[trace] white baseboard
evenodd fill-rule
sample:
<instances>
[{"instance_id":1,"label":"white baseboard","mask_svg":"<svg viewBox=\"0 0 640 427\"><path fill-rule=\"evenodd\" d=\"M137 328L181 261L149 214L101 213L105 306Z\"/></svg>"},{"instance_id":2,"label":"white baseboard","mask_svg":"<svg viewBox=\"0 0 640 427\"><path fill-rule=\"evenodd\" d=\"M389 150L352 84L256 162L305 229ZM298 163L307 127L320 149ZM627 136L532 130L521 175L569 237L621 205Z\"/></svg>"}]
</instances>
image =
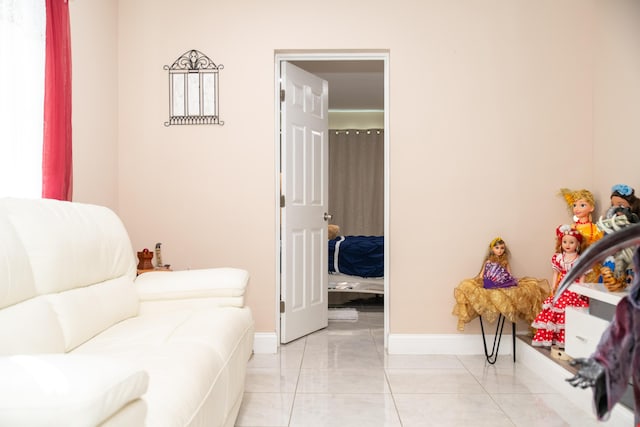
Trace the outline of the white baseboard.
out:
<instances>
[{"instance_id":1,"label":"white baseboard","mask_svg":"<svg viewBox=\"0 0 640 427\"><path fill-rule=\"evenodd\" d=\"M481 334L474 335L466 334L389 334L388 339L388 354L442 354L465 355L484 354L484 346ZM511 334L503 334L501 338L498 352L502 355L513 353L513 343ZM487 350L491 355L494 342L494 335L486 335L486 342Z\"/></svg>"},{"instance_id":2,"label":"white baseboard","mask_svg":"<svg viewBox=\"0 0 640 427\"><path fill-rule=\"evenodd\" d=\"M388 354L484 354L481 334L475 335L415 334L390 334L388 340ZM275 332L257 332L254 336L254 353L260 353L273 354L277 353L279 344ZM499 354L512 354L512 339L510 334L502 336L499 350ZM493 335L486 335L486 342L490 353L493 343Z\"/></svg>"},{"instance_id":3,"label":"white baseboard","mask_svg":"<svg viewBox=\"0 0 640 427\"><path fill-rule=\"evenodd\" d=\"M266 333L256 332L254 335L254 340L253 349L254 353L259 354L273 354L277 353L278 349L278 341L277 336L275 332L270 332Z\"/></svg>"},{"instance_id":4,"label":"white baseboard","mask_svg":"<svg viewBox=\"0 0 640 427\"><path fill-rule=\"evenodd\" d=\"M388 340L388 354L485 354L481 335L445 334L390 334ZM261 353L272 354L277 353L279 344L275 332L254 333L254 353ZM512 337L509 333L501 337L499 354L512 354ZM490 353L493 345L494 335L486 335L486 343Z\"/></svg>"}]
</instances>

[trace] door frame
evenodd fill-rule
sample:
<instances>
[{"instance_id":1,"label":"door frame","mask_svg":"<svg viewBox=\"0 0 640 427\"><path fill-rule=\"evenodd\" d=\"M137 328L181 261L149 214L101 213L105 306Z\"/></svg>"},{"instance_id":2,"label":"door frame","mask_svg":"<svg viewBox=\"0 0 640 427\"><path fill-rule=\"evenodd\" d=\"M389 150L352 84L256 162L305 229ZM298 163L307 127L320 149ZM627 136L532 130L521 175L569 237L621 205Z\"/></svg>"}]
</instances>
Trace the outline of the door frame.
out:
<instances>
[{"instance_id":1,"label":"door frame","mask_svg":"<svg viewBox=\"0 0 640 427\"><path fill-rule=\"evenodd\" d=\"M389 272L389 249L391 240L389 234L389 139L390 135L389 122L389 51L328 51L324 52L312 51L275 51L274 93L274 107L275 175L275 193L274 197L275 215L275 288L275 322L277 343L280 347L280 310L281 288L281 264L282 260L280 248L281 228L280 205L280 183L281 155L280 136L281 132L280 109L280 89L281 61L341 61L374 60L383 61L384 67L384 213L384 234L385 238L384 253L384 348L388 348L389 320L390 281Z\"/></svg>"}]
</instances>

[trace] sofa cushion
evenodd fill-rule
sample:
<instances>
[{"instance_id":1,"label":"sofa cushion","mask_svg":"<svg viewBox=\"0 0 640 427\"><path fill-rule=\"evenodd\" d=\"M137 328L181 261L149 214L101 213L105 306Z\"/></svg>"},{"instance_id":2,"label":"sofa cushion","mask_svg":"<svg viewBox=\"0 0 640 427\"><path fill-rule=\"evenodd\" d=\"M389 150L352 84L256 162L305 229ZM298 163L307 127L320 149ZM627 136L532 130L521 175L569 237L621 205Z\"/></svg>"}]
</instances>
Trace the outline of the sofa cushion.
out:
<instances>
[{"instance_id":1,"label":"sofa cushion","mask_svg":"<svg viewBox=\"0 0 640 427\"><path fill-rule=\"evenodd\" d=\"M222 306L244 307L244 296L249 279L249 273L245 270L234 268L210 268L205 269L163 272L150 272L142 274L135 279L135 286L141 302L140 307L141 314L193 308L203 309Z\"/></svg>"},{"instance_id":2,"label":"sofa cushion","mask_svg":"<svg viewBox=\"0 0 640 427\"><path fill-rule=\"evenodd\" d=\"M32 426L95 426L106 420L123 407L143 395L148 388L148 374L134 365L99 356L57 354L37 355L39 356L21 355L0 357L0 370L2 377L0 384L0 425L7 426L27 425Z\"/></svg>"},{"instance_id":3,"label":"sofa cushion","mask_svg":"<svg viewBox=\"0 0 640 427\"><path fill-rule=\"evenodd\" d=\"M119 427L142 426L149 426L146 424L147 408L146 402L142 399L136 399L129 403L107 420L100 424L100 427Z\"/></svg>"},{"instance_id":4,"label":"sofa cushion","mask_svg":"<svg viewBox=\"0 0 640 427\"><path fill-rule=\"evenodd\" d=\"M214 310L184 310L140 316L128 319L112 327L76 349L75 354L99 354L126 361L135 360L144 366L150 377L149 390L143 398L148 404L147 426L191 425L195 418L206 420L206 425L223 425L225 416L242 395L246 365L253 346L253 321L249 308L221 307ZM174 399L177 394L181 399Z\"/></svg>"},{"instance_id":5,"label":"sofa cushion","mask_svg":"<svg viewBox=\"0 0 640 427\"><path fill-rule=\"evenodd\" d=\"M4 299L11 302L36 295L49 295L51 307L56 314L64 335L64 347L67 351L96 335L117 322L136 315L139 307L137 294L132 284L136 274L135 256L126 230L120 219L110 209L101 206L44 199L22 199L6 198L0 200L0 209L14 233L11 238L17 241L10 246L18 249L11 260L11 285L3 285L12 293ZM29 263L32 276L32 284L28 283L28 272L22 273L21 263L25 260ZM19 278L26 283L24 294L12 291ZM0 248L0 260L4 254ZM0 266L0 278L3 273Z\"/></svg>"},{"instance_id":6,"label":"sofa cushion","mask_svg":"<svg viewBox=\"0 0 640 427\"><path fill-rule=\"evenodd\" d=\"M125 228L121 221L110 209L101 206L44 199L7 199L0 199L0 209L7 216L23 246L29 259L36 289L39 295L59 292L98 283L125 275L134 280L136 272L135 255Z\"/></svg>"},{"instance_id":7,"label":"sofa cushion","mask_svg":"<svg viewBox=\"0 0 640 427\"><path fill-rule=\"evenodd\" d=\"M64 336L57 315L53 310L46 296L40 296L0 310L0 355L43 353L61 353L65 351L65 345Z\"/></svg>"},{"instance_id":8,"label":"sofa cushion","mask_svg":"<svg viewBox=\"0 0 640 427\"><path fill-rule=\"evenodd\" d=\"M36 291L30 264L28 257L20 239L15 229L5 216L0 214L0 309L36 296Z\"/></svg>"},{"instance_id":9,"label":"sofa cushion","mask_svg":"<svg viewBox=\"0 0 640 427\"><path fill-rule=\"evenodd\" d=\"M69 351L122 320L137 315L139 304L137 295L133 290L133 283L128 277L124 276L119 278L106 281L102 283L47 296L61 326L64 335L65 351Z\"/></svg>"}]
</instances>

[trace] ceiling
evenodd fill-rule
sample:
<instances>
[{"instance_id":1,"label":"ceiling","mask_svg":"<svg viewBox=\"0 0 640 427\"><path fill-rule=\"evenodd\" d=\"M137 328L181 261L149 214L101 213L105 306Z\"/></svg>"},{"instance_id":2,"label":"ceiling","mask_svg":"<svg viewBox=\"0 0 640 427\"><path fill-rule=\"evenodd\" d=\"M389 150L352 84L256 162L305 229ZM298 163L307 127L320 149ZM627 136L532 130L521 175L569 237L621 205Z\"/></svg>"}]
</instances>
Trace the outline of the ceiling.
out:
<instances>
[{"instance_id":1,"label":"ceiling","mask_svg":"<svg viewBox=\"0 0 640 427\"><path fill-rule=\"evenodd\" d=\"M321 78L328 81L329 87L329 110L384 110L384 62L380 60L319 60L317 61L289 61L297 66L316 75Z\"/></svg>"}]
</instances>

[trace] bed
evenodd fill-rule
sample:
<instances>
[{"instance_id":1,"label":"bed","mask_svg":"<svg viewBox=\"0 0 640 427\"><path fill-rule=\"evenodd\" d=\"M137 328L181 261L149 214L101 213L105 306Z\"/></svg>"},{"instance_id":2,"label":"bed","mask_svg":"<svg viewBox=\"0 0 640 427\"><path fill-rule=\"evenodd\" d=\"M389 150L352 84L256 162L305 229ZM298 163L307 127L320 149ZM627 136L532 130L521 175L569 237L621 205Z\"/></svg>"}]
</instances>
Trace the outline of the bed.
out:
<instances>
[{"instance_id":1,"label":"bed","mask_svg":"<svg viewBox=\"0 0 640 427\"><path fill-rule=\"evenodd\" d=\"M339 236L336 238L328 241L329 248L328 259L329 281L329 292L354 292L384 294L384 236Z\"/></svg>"}]
</instances>

